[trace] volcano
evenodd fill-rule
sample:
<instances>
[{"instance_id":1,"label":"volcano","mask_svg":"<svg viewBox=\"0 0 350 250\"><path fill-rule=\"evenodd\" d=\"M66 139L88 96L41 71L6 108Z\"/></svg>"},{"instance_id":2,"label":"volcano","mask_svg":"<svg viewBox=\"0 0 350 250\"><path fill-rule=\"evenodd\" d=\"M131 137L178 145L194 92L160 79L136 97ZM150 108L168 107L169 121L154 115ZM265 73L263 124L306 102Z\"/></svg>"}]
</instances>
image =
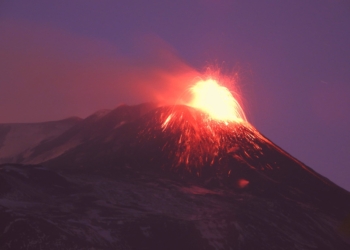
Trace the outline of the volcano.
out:
<instances>
[{"instance_id":1,"label":"volcano","mask_svg":"<svg viewBox=\"0 0 350 250\"><path fill-rule=\"evenodd\" d=\"M191 107L182 105L158 106L152 102L134 106L123 105L113 110L101 110L84 119L72 118L62 121L50 122L50 129L42 124L2 124L0 128L0 249L270 249L350 249L349 225L350 205L350 193L336 185L281 149L246 122L232 123L212 122L205 113ZM18 126L30 134L30 128L35 127L36 134L28 135L26 147L20 146Z\"/></svg>"}]
</instances>

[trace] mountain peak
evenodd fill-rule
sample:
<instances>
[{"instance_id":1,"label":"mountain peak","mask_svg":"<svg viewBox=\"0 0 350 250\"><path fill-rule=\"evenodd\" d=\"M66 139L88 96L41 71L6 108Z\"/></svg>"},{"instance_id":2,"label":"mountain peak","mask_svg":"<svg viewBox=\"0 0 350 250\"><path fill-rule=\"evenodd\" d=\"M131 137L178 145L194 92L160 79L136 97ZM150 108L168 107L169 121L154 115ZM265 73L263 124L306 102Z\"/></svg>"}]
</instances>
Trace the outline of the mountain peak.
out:
<instances>
[{"instance_id":1,"label":"mountain peak","mask_svg":"<svg viewBox=\"0 0 350 250\"><path fill-rule=\"evenodd\" d=\"M57 245L63 242L66 249L91 246L101 249L179 249L345 249L350 246L350 241L338 230L346 227L344 223L350 211L350 194L288 154L265 137L248 122L230 122L213 120L206 113L184 105L162 106L148 103L135 106L122 105L111 111L100 111L76 123L55 137L40 142L16 157L18 163L26 163L31 165L4 164L0 166L0 216L11 218L0 224L6 240L0 241L0 245L15 244L16 235L26 235L21 241L37 239L35 235L31 234L33 228L46 237L46 244ZM17 205L24 200L31 202L30 209ZM63 231L66 240L59 239ZM24 219L17 214L25 214Z\"/></svg>"}]
</instances>

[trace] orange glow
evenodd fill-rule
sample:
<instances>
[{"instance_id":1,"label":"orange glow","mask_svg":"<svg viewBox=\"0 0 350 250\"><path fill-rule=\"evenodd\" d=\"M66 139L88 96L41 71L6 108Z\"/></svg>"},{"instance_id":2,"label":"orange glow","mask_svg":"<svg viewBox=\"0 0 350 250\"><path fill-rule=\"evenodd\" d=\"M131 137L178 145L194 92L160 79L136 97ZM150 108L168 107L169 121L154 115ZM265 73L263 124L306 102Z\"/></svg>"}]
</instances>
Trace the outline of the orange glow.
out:
<instances>
[{"instance_id":1,"label":"orange glow","mask_svg":"<svg viewBox=\"0 0 350 250\"><path fill-rule=\"evenodd\" d=\"M210 118L218 121L229 122L241 122L246 121L245 115L241 107L238 102L233 96L231 92L225 87L218 84L216 80L210 79L203 81L204 80L199 81L193 86L189 89L193 95L193 98L188 105L200 110L208 114Z\"/></svg>"},{"instance_id":2,"label":"orange glow","mask_svg":"<svg viewBox=\"0 0 350 250\"><path fill-rule=\"evenodd\" d=\"M210 166L227 160L227 156L235 155L241 159L255 157L260 157L261 150L256 142L254 130L247 121L244 113L240 105L228 88L219 84L218 81L211 78L206 78L206 80L201 80L189 88L190 96L185 96L191 98L188 102L183 99L185 106L178 105L164 109L164 112L160 113L161 131L168 136L169 131L171 135L163 146L162 150L169 153L169 157L174 159L174 166L182 166L191 172L194 171L198 174L203 166ZM247 141L247 145L258 148L257 153L253 155L240 144L244 137ZM219 75L219 76L226 84L229 79ZM245 187L249 182L241 182L239 186Z\"/></svg>"}]
</instances>

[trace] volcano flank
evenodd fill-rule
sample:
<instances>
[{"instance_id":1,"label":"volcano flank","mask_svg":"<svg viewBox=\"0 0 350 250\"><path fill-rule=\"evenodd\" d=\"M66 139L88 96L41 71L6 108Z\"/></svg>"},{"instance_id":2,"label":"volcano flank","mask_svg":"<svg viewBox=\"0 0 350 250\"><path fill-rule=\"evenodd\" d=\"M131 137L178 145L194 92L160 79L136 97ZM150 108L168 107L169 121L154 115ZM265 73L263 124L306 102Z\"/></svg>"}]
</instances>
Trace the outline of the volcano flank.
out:
<instances>
[{"instance_id":1,"label":"volcano flank","mask_svg":"<svg viewBox=\"0 0 350 250\"><path fill-rule=\"evenodd\" d=\"M206 113L185 105L161 106L151 103L132 106L120 106L113 110L101 110L84 119L72 118L57 122L30 124L0 124L0 233L0 249L350 249L348 217L350 213L350 193L336 185L284 151L264 136L246 121L219 121L211 119ZM24 146L14 146L19 137L26 138L29 142Z\"/></svg>"}]
</instances>

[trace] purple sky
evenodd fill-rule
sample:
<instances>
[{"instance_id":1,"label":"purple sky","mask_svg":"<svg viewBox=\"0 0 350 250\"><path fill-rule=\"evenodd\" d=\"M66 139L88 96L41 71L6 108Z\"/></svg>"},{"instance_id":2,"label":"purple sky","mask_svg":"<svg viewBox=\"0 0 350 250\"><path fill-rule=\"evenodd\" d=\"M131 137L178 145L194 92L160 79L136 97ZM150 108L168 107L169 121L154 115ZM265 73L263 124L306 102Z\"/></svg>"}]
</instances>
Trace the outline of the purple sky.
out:
<instances>
[{"instance_id":1,"label":"purple sky","mask_svg":"<svg viewBox=\"0 0 350 250\"><path fill-rule=\"evenodd\" d=\"M227 74L238 73L238 84L243 97L243 102L249 121L262 133L295 157L344 188L350 191L350 4L348 0L291 1L231 0L125 1L105 0L97 1L75 0L60 1L32 0L0 1L0 123L11 122L32 122L59 119L74 115L84 117L101 108L113 108L121 103L134 104L159 98L170 99L177 95L198 72L203 72L207 66L215 65ZM173 93L169 97L164 93Z\"/></svg>"}]
</instances>

